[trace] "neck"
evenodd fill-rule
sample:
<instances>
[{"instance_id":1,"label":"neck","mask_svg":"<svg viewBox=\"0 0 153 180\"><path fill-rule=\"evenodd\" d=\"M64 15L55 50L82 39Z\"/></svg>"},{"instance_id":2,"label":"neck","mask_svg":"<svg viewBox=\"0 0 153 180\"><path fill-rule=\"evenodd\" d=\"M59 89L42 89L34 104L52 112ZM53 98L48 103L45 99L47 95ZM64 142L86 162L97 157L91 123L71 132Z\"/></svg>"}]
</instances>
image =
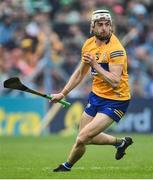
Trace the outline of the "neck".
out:
<instances>
[{"instance_id":1,"label":"neck","mask_svg":"<svg viewBox=\"0 0 153 180\"><path fill-rule=\"evenodd\" d=\"M97 38L96 39L95 41L98 46L102 46L100 45L105 44L105 41L102 41Z\"/></svg>"}]
</instances>

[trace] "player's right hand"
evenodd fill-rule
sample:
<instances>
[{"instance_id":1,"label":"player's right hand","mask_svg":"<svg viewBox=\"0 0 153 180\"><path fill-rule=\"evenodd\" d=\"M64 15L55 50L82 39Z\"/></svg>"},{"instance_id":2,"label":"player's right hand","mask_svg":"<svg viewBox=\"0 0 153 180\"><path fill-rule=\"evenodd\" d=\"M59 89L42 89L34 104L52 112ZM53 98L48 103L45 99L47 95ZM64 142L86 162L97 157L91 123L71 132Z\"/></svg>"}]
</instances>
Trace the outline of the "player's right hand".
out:
<instances>
[{"instance_id":1,"label":"player's right hand","mask_svg":"<svg viewBox=\"0 0 153 180\"><path fill-rule=\"evenodd\" d=\"M64 97L63 93L59 93L57 94L51 94L52 99L48 101L52 103L57 103L59 101L63 98L64 98Z\"/></svg>"}]
</instances>

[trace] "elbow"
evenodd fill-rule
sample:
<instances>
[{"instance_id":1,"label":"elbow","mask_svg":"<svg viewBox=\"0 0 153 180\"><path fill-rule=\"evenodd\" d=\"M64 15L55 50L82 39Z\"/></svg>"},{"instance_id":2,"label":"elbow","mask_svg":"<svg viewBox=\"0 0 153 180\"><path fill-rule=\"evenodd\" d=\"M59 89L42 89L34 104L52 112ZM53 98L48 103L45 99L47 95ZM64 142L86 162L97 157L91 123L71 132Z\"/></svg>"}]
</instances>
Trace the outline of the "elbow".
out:
<instances>
[{"instance_id":1,"label":"elbow","mask_svg":"<svg viewBox=\"0 0 153 180\"><path fill-rule=\"evenodd\" d=\"M113 88L117 88L119 84L117 83L113 83L112 86Z\"/></svg>"},{"instance_id":2,"label":"elbow","mask_svg":"<svg viewBox=\"0 0 153 180\"><path fill-rule=\"evenodd\" d=\"M120 80L113 82L112 85L113 88L117 88L119 86L120 82Z\"/></svg>"}]
</instances>

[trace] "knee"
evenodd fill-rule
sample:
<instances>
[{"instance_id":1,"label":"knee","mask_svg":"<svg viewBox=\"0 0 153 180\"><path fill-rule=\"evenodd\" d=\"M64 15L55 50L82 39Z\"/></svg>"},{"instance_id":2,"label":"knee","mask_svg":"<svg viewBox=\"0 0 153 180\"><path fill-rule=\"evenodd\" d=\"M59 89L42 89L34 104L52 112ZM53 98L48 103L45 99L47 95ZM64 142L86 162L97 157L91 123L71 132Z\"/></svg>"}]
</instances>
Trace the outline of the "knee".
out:
<instances>
[{"instance_id":1,"label":"knee","mask_svg":"<svg viewBox=\"0 0 153 180\"><path fill-rule=\"evenodd\" d=\"M76 145L79 146L85 145L89 144L90 138L89 136L82 133L80 133L77 138L76 141Z\"/></svg>"},{"instance_id":2,"label":"knee","mask_svg":"<svg viewBox=\"0 0 153 180\"><path fill-rule=\"evenodd\" d=\"M77 147L84 146L85 144L84 140L80 137L78 136L76 140L76 143L75 143Z\"/></svg>"}]
</instances>

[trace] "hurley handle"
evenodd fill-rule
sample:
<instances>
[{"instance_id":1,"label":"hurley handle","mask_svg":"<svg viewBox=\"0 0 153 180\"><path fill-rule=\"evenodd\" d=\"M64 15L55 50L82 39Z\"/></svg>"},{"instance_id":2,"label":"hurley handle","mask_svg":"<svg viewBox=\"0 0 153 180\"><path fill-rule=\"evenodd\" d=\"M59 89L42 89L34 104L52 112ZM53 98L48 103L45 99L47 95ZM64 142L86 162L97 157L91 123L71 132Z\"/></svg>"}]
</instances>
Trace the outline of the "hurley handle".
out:
<instances>
[{"instance_id":1,"label":"hurley handle","mask_svg":"<svg viewBox=\"0 0 153 180\"><path fill-rule=\"evenodd\" d=\"M62 99L58 102L61 103L63 105L65 106L63 107L68 107L72 104ZM52 96L48 95L46 97L51 100L52 98Z\"/></svg>"}]
</instances>

